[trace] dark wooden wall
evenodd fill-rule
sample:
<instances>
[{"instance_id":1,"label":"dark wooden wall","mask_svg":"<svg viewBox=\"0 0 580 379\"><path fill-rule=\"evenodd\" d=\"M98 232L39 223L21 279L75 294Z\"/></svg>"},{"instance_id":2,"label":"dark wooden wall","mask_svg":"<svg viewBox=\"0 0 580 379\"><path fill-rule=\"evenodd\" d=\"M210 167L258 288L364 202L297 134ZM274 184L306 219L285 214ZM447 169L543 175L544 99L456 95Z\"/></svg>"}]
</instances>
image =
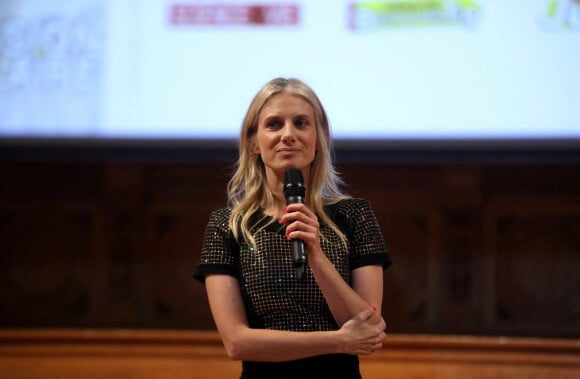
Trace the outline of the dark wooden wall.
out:
<instances>
[{"instance_id":1,"label":"dark wooden wall","mask_svg":"<svg viewBox=\"0 0 580 379\"><path fill-rule=\"evenodd\" d=\"M338 164L351 194L370 199L395 262L385 273L384 314L391 333L429 333L527 336L580 338L580 162L502 162L498 160L453 161L437 160L358 160L351 157ZM225 188L232 161L225 159L190 160L136 159L3 159L0 163L0 328L24 327L213 329L203 286L193 280L191 275L199 255L201 240L209 212L225 204Z\"/></svg>"}]
</instances>

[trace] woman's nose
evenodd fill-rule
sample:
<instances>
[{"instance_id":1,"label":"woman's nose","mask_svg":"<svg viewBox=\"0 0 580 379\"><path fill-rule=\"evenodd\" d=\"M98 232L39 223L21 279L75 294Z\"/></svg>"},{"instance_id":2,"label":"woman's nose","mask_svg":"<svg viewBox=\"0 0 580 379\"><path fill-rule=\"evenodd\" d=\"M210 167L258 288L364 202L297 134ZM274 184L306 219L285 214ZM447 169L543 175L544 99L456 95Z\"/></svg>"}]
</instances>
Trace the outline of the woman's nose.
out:
<instances>
[{"instance_id":1,"label":"woman's nose","mask_svg":"<svg viewBox=\"0 0 580 379\"><path fill-rule=\"evenodd\" d=\"M294 141L295 138L294 129L293 125L290 123L286 123L283 129L282 138L283 141Z\"/></svg>"}]
</instances>

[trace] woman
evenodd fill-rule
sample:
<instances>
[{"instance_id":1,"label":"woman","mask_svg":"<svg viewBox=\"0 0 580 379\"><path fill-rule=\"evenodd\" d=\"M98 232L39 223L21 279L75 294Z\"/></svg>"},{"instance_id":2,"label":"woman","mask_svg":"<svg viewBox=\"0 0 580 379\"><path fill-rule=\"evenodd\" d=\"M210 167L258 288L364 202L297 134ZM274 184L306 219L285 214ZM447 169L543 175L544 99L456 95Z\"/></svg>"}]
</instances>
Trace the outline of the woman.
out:
<instances>
[{"instance_id":1,"label":"woman","mask_svg":"<svg viewBox=\"0 0 580 379\"><path fill-rule=\"evenodd\" d=\"M299 80L278 78L267 83L255 96L244 119L240 136L237 168L228 185L229 207L212 212L206 229L200 262L194 276L205 283L212 315L229 357L235 360L242 360L242 378L360 378L358 354L371 354L382 347L386 325L380 314L382 303L383 271L390 263L376 219L367 201L351 198L339 190L340 181L332 163L329 123L324 108L311 88ZM285 173L289 168L301 169L306 187L305 203L286 204L283 190ZM306 249L308 266L302 278L298 278L291 259L291 243L293 239L303 240Z\"/></svg>"}]
</instances>

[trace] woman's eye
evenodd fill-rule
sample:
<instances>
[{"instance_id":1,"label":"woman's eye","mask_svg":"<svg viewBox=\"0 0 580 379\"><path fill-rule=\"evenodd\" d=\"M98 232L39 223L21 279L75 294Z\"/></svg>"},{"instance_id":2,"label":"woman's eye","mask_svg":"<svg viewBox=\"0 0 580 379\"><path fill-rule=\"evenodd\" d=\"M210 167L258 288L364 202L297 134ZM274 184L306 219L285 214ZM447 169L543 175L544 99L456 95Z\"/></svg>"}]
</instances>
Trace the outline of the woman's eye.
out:
<instances>
[{"instance_id":1,"label":"woman's eye","mask_svg":"<svg viewBox=\"0 0 580 379\"><path fill-rule=\"evenodd\" d=\"M297 127L301 127L302 128L308 126L308 121L305 119L300 119L296 121L295 124Z\"/></svg>"},{"instance_id":2,"label":"woman's eye","mask_svg":"<svg viewBox=\"0 0 580 379\"><path fill-rule=\"evenodd\" d=\"M280 125L281 124L277 121L270 121L266 123L266 127L270 129L274 129L279 127Z\"/></svg>"}]
</instances>

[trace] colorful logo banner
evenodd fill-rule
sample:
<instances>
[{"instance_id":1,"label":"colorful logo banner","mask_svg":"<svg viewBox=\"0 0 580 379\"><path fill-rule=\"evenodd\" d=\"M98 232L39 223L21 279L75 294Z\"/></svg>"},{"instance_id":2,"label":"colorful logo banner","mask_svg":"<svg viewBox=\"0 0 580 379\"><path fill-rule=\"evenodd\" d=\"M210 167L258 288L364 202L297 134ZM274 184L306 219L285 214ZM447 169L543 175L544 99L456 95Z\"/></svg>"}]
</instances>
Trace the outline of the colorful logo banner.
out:
<instances>
[{"instance_id":1,"label":"colorful logo banner","mask_svg":"<svg viewBox=\"0 0 580 379\"><path fill-rule=\"evenodd\" d=\"M223 3L195 4L179 3L174 4L170 7L169 20L170 23L177 26L223 26L246 25L254 26L258 25L275 26L291 26L299 24L299 6L294 4L229 4Z\"/></svg>"},{"instance_id":2,"label":"colorful logo banner","mask_svg":"<svg viewBox=\"0 0 580 379\"><path fill-rule=\"evenodd\" d=\"M547 31L568 30L580 31L580 0L548 0L545 14L540 19L540 24L543 29Z\"/></svg>"},{"instance_id":3,"label":"colorful logo banner","mask_svg":"<svg viewBox=\"0 0 580 379\"><path fill-rule=\"evenodd\" d=\"M470 27L475 25L480 17L481 7L476 1L468 0L391 0L389 1L358 1L350 3L349 18L349 25L352 30L359 31L364 31L389 28L443 25L461 25Z\"/></svg>"}]
</instances>

